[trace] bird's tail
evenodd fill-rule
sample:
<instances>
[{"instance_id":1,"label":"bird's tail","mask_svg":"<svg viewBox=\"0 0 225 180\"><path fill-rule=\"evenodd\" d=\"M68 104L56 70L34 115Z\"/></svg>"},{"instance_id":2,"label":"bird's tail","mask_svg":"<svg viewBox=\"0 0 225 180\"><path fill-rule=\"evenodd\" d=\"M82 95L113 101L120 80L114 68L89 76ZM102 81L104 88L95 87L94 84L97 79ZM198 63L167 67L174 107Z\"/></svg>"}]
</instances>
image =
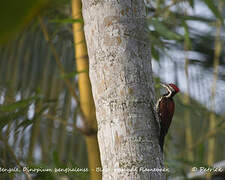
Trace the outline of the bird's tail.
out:
<instances>
[{"instance_id":1,"label":"bird's tail","mask_svg":"<svg viewBox=\"0 0 225 180\"><path fill-rule=\"evenodd\" d=\"M165 135L162 131L160 132L159 143L160 147L162 152L163 152L164 141Z\"/></svg>"}]
</instances>

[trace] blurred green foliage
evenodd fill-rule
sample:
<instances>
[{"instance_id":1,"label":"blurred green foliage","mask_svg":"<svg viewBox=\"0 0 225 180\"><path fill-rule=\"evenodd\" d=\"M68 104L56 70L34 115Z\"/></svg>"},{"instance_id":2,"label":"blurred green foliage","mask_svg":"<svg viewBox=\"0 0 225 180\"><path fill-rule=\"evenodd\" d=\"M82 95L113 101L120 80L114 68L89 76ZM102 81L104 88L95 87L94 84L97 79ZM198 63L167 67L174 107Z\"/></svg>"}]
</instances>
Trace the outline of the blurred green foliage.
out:
<instances>
[{"instance_id":1,"label":"blurred green foliage","mask_svg":"<svg viewBox=\"0 0 225 180\"><path fill-rule=\"evenodd\" d=\"M15 1L9 0L7 1L1 1L0 10L1 23L0 24L0 43L5 42L12 38L16 36L16 33L20 32L27 24L31 22L36 15L45 8L50 2L50 0L25 0Z\"/></svg>"}]
</instances>

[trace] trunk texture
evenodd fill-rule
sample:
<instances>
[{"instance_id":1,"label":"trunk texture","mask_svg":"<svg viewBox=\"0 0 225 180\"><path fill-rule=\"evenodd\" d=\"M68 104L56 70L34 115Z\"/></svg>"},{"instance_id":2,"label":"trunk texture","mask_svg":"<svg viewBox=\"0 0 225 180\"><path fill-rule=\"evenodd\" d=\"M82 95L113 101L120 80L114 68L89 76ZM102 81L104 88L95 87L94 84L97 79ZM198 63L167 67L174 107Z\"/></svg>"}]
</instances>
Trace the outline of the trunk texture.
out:
<instances>
[{"instance_id":1,"label":"trunk texture","mask_svg":"<svg viewBox=\"0 0 225 180\"><path fill-rule=\"evenodd\" d=\"M90 68L90 75L96 110L98 125L98 136L104 180L135 179L147 180L152 179L165 179L165 174L160 171L156 171L156 168L162 168L162 154L158 142L158 127L154 112L154 99L155 95L153 85L150 51L150 44L148 40L148 31L145 20L145 11L144 2L139 0L83 0L83 14L85 26L85 32L89 56Z\"/></svg>"}]
</instances>

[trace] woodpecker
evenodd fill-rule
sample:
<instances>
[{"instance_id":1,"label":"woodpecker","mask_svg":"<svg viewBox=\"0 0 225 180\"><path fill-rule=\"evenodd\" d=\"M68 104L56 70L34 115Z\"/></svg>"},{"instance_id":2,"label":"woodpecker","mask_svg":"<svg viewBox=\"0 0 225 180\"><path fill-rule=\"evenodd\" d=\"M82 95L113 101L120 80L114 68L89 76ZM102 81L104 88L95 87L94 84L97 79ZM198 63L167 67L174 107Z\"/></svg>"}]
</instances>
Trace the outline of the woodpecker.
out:
<instances>
[{"instance_id":1,"label":"woodpecker","mask_svg":"<svg viewBox=\"0 0 225 180\"><path fill-rule=\"evenodd\" d=\"M157 111L160 123L160 129L159 144L162 151L163 153L163 148L165 135L166 135L170 126L173 116L175 108L175 105L173 100L173 96L177 94L179 92L179 88L174 84L162 84L161 82L161 84L167 91L166 93L162 95L162 96L157 102L156 107L156 111Z\"/></svg>"}]
</instances>

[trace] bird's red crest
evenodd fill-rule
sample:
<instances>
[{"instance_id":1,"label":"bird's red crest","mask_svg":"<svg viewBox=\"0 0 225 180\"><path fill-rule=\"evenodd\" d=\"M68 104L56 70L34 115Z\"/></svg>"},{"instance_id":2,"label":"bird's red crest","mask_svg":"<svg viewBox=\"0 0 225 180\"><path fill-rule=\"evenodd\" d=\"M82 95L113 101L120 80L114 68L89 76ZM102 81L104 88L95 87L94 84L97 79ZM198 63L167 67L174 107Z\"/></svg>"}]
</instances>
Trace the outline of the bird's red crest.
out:
<instances>
[{"instance_id":1,"label":"bird's red crest","mask_svg":"<svg viewBox=\"0 0 225 180\"><path fill-rule=\"evenodd\" d=\"M177 94L179 91L180 91L178 87L174 84L173 85L172 83L168 85L173 88Z\"/></svg>"}]
</instances>

